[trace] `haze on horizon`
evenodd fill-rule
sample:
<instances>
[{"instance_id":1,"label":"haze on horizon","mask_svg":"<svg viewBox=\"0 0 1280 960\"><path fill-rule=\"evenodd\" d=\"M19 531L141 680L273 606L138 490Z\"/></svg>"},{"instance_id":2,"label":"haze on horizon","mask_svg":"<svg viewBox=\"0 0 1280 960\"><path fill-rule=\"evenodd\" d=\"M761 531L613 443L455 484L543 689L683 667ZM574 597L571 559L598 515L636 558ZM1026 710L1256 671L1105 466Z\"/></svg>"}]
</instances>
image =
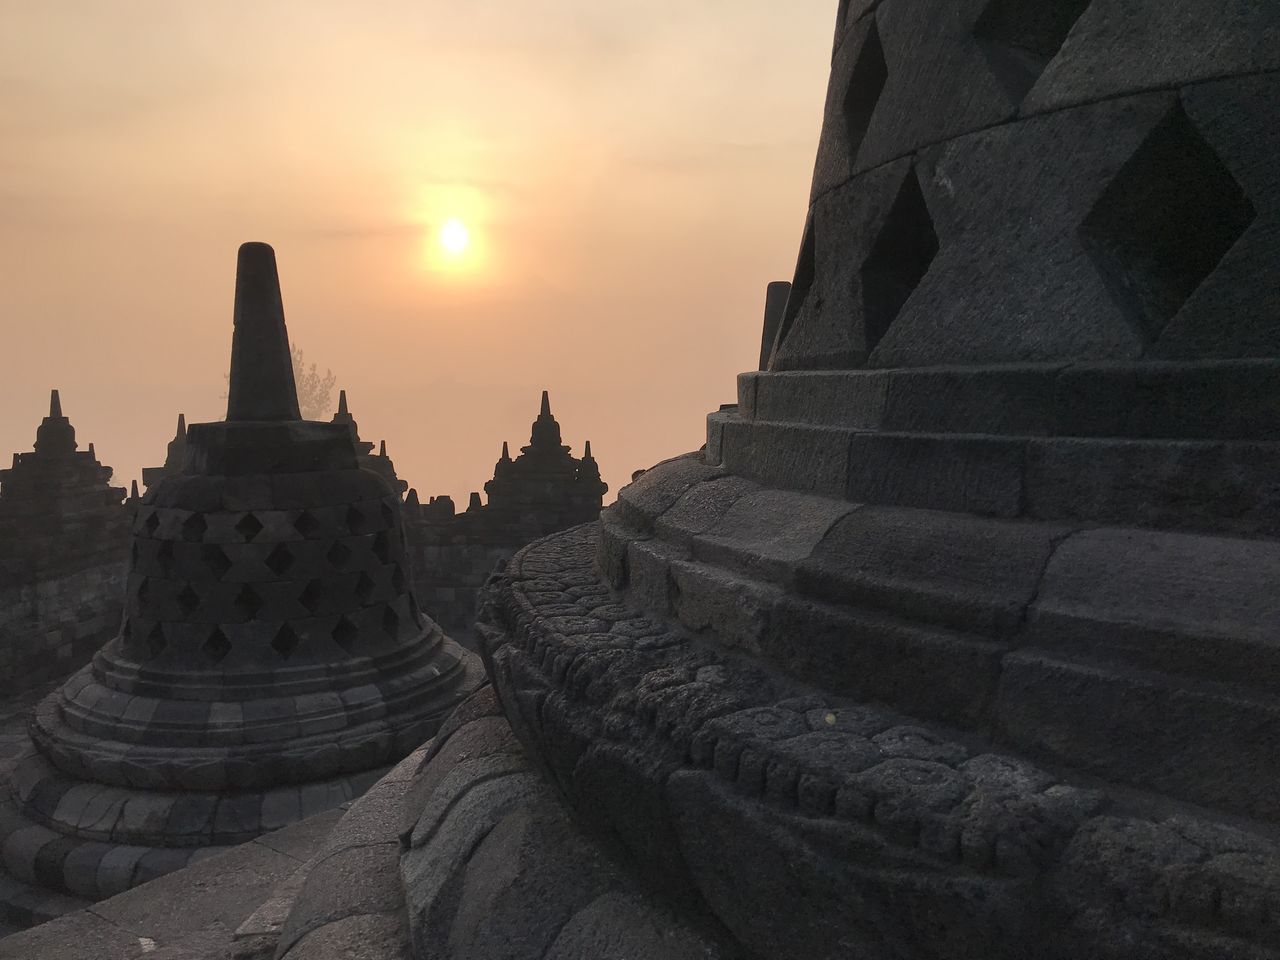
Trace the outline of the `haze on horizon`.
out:
<instances>
[{"instance_id":1,"label":"haze on horizon","mask_svg":"<svg viewBox=\"0 0 1280 960\"><path fill-rule=\"evenodd\" d=\"M449 492L460 505L490 477L503 440L524 445L544 387L576 456L588 438L613 496L635 470L702 444L704 414L734 399L735 375L756 365L765 284L791 275L804 216L828 68L835 0L782 4L772 0L543 0L536 4L410 0L225 0L216 4L131 0L31 4L0 0L0 303L7 363L0 388L0 456L29 449L55 386L83 449L90 441L122 485L162 460L179 411L191 422L222 419L237 245L263 239L276 247L291 338L346 390L365 441L385 439L398 471L423 496ZM455 263L439 261L438 236L451 218L466 226L467 253Z\"/></svg>"}]
</instances>

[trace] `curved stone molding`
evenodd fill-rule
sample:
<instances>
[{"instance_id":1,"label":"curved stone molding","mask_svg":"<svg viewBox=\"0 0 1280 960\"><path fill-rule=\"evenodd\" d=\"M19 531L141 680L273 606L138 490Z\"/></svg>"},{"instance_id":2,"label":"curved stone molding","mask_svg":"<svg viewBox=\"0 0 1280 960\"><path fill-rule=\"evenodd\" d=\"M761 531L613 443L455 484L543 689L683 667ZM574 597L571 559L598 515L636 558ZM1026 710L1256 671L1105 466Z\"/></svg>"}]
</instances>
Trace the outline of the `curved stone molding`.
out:
<instances>
[{"instance_id":1,"label":"curved stone molding","mask_svg":"<svg viewBox=\"0 0 1280 960\"><path fill-rule=\"evenodd\" d=\"M400 870L407 896L406 906L416 955L438 957L508 957L514 960L595 960L602 957L660 957L669 960L726 960L737 955L713 929L687 910L661 906L648 897L628 871L576 827L550 787L531 766L501 713L491 687L474 694L436 738L404 794Z\"/></svg>"},{"instance_id":2,"label":"curved stone molding","mask_svg":"<svg viewBox=\"0 0 1280 960\"><path fill-rule=\"evenodd\" d=\"M1244 942L1280 944L1280 929L1264 905L1276 897L1280 848L1263 836L1192 816L1152 794L1102 792L1044 771L975 737L911 719L888 708L820 693L703 642L633 606L598 578L592 561L595 530L585 527L538 542L520 553L488 589L481 622L492 673L512 724L586 825L621 842L638 864L670 889L694 892L738 940L769 956L843 956L854 946L874 956L1106 957L1159 956L1279 956ZM1126 930L1148 953L1119 947L1116 929ZM779 925L772 909L786 902L788 921Z\"/></svg>"}]
</instances>

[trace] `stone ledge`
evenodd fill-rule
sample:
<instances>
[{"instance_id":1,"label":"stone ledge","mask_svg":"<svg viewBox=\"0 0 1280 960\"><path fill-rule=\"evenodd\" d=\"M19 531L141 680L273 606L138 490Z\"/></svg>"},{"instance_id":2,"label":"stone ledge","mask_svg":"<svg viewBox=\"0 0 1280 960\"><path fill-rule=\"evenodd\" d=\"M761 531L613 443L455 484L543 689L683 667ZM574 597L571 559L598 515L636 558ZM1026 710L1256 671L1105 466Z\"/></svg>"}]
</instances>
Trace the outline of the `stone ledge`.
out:
<instances>
[{"instance_id":1,"label":"stone ledge","mask_svg":"<svg viewBox=\"0 0 1280 960\"><path fill-rule=\"evenodd\" d=\"M969 932L974 915L1025 930L1026 936L991 945L989 956L1026 957L1031 946L1062 950L1045 956L1110 956L1082 918L1102 914L1165 937L1176 931L1180 957L1219 958L1222 936L1278 948L1280 927L1260 906L1275 896L1280 852L1272 842L1204 820L1192 820L1199 852L1177 862L1209 863L1235 849L1250 862L1269 865L1261 874L1218 869L1185 871L1162 852L1185 822L1129 799L1103 817L1104 798L1012 757L985 751L880 708L828 699L667 629L664 643L632 635L650 620L593 590L592 528L579 528L526 547L487 589L481 624L495 682L521 739L545 764L583 822L621 837L630 854L667 883L688 884L716 903L722 900L708 885L726 882L724 871L701 857L741 863L733 895L743 898L742 880L759 877L761 860L827 864L810 879L825 886L798 895L792 875L786 902L826 902L825 926L792 935L811 936L817 956L836 943L883 943L888 930L913 928L920 907L951 920L937 922L937 940L918 930L907 934L918 957L950 956L947 938ZM849 882L859 897L907 882L916 890L914 906L902 915L884 894L858 911L836 909L829 886L848 869L872 872L874 884ZM1112 851L1112 823L1136 836L1152 875L1134 882L1127 860ZM744 829L751 824L753 844L727 834L707 848L683 833L685 822L703 832L729 815ZM745 922L740 911L719 916L741 940L781 953L785 946L760 941L772 932ZM1206 898L1241 902L1239 911L1200 913L1190 905ZM1152 885L1165 892L1154 910L1133 900ZM705 783L696 791L673 785Z\"/></svg>"}]
</instances>

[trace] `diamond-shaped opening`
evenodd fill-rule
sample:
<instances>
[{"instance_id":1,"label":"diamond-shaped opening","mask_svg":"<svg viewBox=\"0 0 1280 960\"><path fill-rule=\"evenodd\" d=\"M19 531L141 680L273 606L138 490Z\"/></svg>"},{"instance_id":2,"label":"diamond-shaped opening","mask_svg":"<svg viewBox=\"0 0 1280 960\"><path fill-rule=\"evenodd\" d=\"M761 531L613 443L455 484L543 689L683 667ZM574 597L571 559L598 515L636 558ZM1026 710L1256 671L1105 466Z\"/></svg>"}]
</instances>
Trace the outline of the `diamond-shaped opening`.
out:
<instances>
[{"instance_id":1,"label":"diamond-shaped opening","mask_svg":"<svg viewBox=\"0 0 1280 960\"><path fill-rule=\"evenodd\" d=\"M263 605L263 600L249 584L244 584L234 600L234 607L240 620L252 620L256 618Z\"/></svg>"},{"instance_id":2,"label":"diamond-shaped opening","mask_svg":"<svg viewBox=\"0 0 1280 960\"><path fill-rule=\"evenodd\" d=\"M160 520L156 511L152 509L142 524L142 528L148 537L153 537L160 524Z\"/></svg>"},{"instance_id":3,"label":"diamond-shaped opening","mask_svg":"<svg viewBox=\"0 0 1280 960\"><path fill-rule=\"evenodd\" d=\"M325 590L323 583L319 580L311 580L299 595L298 601L308 612L315 614L320 608L324 600Z\"/></svg>"},{"instance_id":4,"label":"diamond-shaped opening","mask_svg":"<svg viewBox=\"0 0 1280 960\"><path fill-rule=\"evenodd\" d=\"M376 590L376 584L367 573L362 572L357 581L355 587L355 594L361 603L367 604L369 602Z\"/></svg>"},{"instance_id":5,"label":"diamond-shaped opening","mask_svg":"<svg viewBox=\"0 0 1280 960\"><path fill-rule=\"evenodd\" d=\"M382 619L382 629L390 638L394 639L398 638L399 633L400 619L394 608L388 605L385 609Z\"/></svg>"},{"instance_id":6,"label":"diamond-shaped opening","mask_svg":"<svg viewBox=\"0 0 1280 960\"><path fill-rule=\"evenodd\" d=\"M939 248L938 240L915 170L908 171L868 256L861 266L860 275L862 287L865 349L868 355L875 349L925 275Z\"/></svg>"},{"instance_id":7,"label":"diamond-shaped opening","mask_svg":"<svg viewBox=\"0 0 1280 960\"><path fill-rule=\"evenodd\" d=\"M162 572L167 574L172 571L174 560L174 549L172 541L163 541L157 550L156 556L157 562Z\"/></svg>"},{"instance_id":8,"label":"diamond-shaped opening","mask_svg":"<svg viewBox=\"0 0 1280 960\"><path fill-rule=\"evenodd\" d=\"M233 564L221 546L214 544L209 544L202 547L202 558L204 566L212 573L215 579L221 580L231 568Z\"/></svg>"},{"instance_id":9,"label":"diamond-shaped opening","mask_svg":"<svg viewBox=\"0 0 1280 960\"><path fill-rule=\"evenodd\" d=\"M856 157L870 125L875 108L882 94L888 78L887 67L875 17L870 19L870 27L852 71L843 103L843 113L846 125L850 160Z\"/></svg>"},{"instance_id":10,"label":"diamond-shaped opening","mask_svg":"<svg viewBox=\"0 0 1280 960\"><path fill-rule=\"evenodd\" d=\"M167 646L168 642L161 624L156 624L149 632L146 638L146 654L149 659L153 659L161 654Z\"/></svg>"},{"instance_id":11,"label":"diamond-shaped opening","mask_svg":"<svg viewBox=\"0 0 1280 960\"><path fill-rule=\"evenodd\" d=\"M1090 4L1092 0L990 0L974 26L974 33L994 75L1015 102L1020 102L1035 84L1050 62L1060 51L1072 29Z\"/></svg>"},{"instance_id":12,"label":"diamond-shaped opening","mask_svg":"<svg viewBox=\"0 0 1280 960\"><path fill-rule=\"evenodd\" d=\"M346 526L351 532L356 534L364 532L367 525L367 520L363 512L355 506L352 505L348 507L346 514Z\"/></svg>"},{"instance_id":13,"label":"diamond-shaped opening","mask_svg":"<svg viewBox=\"0 0 1280 960\"><path fill-rule=\"evenodd\" d=\"M340 616L332 631L333 640L349 653L359 637L359 629L347 616Z\"/></svg>"},{"instance_id":14,"label":"diamond-shaped opening","mask_svg":"<svg viewBox=\"0 0 1280 960\"><path fill-rule=\"evenodd\" d=\"M198 542L202 540L207 530L208 523L202 513L192 513L184 522L182 526L182 533L184 540L191 542Z\"/></svg>"},{"instance_id":15,"label":"diamond-shaped opening","mask_svg":"<svg viewBox=\"0 0 1280 960\"><path fill-rule=\"evenodd\" d=\"M391 578L391 584L396 594L400 594L406 591L406 579L401 567L397 564L393 570Z\"/></svg>"},{"instance_id":16,"label":"diamond-shaped opening","mask_svg":"<svg viewBox=\"0 0 1280 960\"><path fill-rule=\"evenodd\" d=\"M210 662L215 664L221 662L230 652L232 648L231 643L220 628L215 628L201 646L201 652Z\"/></svg>"},{"instance_id":17,"label":"diamond-shaped opening","mask_svg":"<svg viewBox=\"0 0 1280 960\"><path fill-rule=\"evenodd\" d=\"M255 537L265 528L262 522L251 512L246 514L235 524L235 529L243 538L245 542L252 542Z\"/></svg>"},{"instance_id":18,"label":"diamond-shaped opening","mask_svg":"<svg viewBox=\"0 0 1280 960\"><path fill-rule=\"evenodd\" d=\"M784 311L783 317L770 356L769 365L772 369L773 356L785 341L790 332L795 320L807 299L815 278L816 264L816 254L813 222L811 217L806 224L792 285Z\"/></svg>"},{"instance_id":19,"label":"diamond-shaped opening","mask_svg":"<svg viewBox=\"0 0 1280 960\"><path fill-rule=\"evenodd\" d=\"M340 541L335 541L327 553L326 556L329 563L336 568L341 569L351 557L352 553L350 548Z\"/></svg>"},{"instance_id":20,"label":"diamond-shaped opening","mask_svg":"<svg viewBox=\"0 0 1280 960\"><path fill-rule=\"evenodd\" d=\"M1150 133L1103 192L1081 226L1080 236L1114 301L1148 341L1154 341L1253 221L1257 211L1211 146L1206 143L1179 103Z\"/></svg>"},{"instance_id":21,"label":"diamond-shaped opening","mask_svg":"<svg viewBox=\"0 0 1280 960\"><path fill-rule=\"evenodd\" d=\"M380 531L375 535L372 547L372 551L374 555L381 563L385 564L390 562L390 538L387 531Z\"/></svg>"},{"instance_id":22,"label":"diamond-shaped opening","mask_svg":"<svg viewBox=\"0 0 1280 960\"><path fill-rule=\"evenodd\" d=\"M284 577L295 562L295 558L289 548L283 543L276 546L267 557L265 561L266 566L275 574L280 577Z\"/></svg>"},{"instance_id":23,"label":"diamond-shaped opening","mask_svg":"<svg viewBox=\"0 0 1280 960\"><path fill-rule=\"evenodd\" d=\"M310 512L303 510L294 522L295 528L303 538L313 538L321 527L321 522Z\"/></svg>"},{"instance_id":24,"label":"diamond-shaped opening","mask_svg":"<svg viewBox=\"0 0 1280 960\"><path fill-rule=\"evenodd\" d=\"M285 660L289 659L301 643L303 638L298 634L290 624L284 623L276 634L271 643L274 650Z\"/></svg>"},{"instance_id":25,"label":"diamond-shaped opening","mask_svg":"<svg viewBox=\"0 0 1280 960\"><path fill-rule=\"evenodd\" d=\"M180 609L185 616L191 616L200 606L201 600L197 592L188 584L177 596L177 602Z\"/></svg>"}]
</instances>

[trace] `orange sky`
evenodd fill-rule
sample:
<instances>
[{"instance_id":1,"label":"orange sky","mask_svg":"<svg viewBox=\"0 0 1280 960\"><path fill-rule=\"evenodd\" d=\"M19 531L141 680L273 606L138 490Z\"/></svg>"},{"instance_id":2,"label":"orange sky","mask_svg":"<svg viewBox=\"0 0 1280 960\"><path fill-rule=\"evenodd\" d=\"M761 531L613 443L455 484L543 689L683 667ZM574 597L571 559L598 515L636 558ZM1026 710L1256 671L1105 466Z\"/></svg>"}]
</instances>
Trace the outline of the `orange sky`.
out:
<instances>
[{"instance_id":1,"label":"orange sky","mask_svg":"<svg viewBox=\"0 0 1280 960\"><path fill-rule=\"evenodd\" d=\"M613 495L635 469L701 445L704 414L734 399L734 375L756 365L765 284L790 276L804 216L825 86L836 0L368 0L58 0L0 0L0 305L5 363L0 387L0 456L30 448L51 387L60 387L65 413L123 483L162 459L178 410L192 421L218 419L229 349L235 250L242 240L265 240L276 247L291 338L347 389L365 440L385 439L399 472L424 495L449 493L462 503L489 478L503 439L524 445L544 387L575 455L588 438ZM468 270L437 270L426 253L445 217L466 222L477 253Z\"/></svg>"}]
</instances>

